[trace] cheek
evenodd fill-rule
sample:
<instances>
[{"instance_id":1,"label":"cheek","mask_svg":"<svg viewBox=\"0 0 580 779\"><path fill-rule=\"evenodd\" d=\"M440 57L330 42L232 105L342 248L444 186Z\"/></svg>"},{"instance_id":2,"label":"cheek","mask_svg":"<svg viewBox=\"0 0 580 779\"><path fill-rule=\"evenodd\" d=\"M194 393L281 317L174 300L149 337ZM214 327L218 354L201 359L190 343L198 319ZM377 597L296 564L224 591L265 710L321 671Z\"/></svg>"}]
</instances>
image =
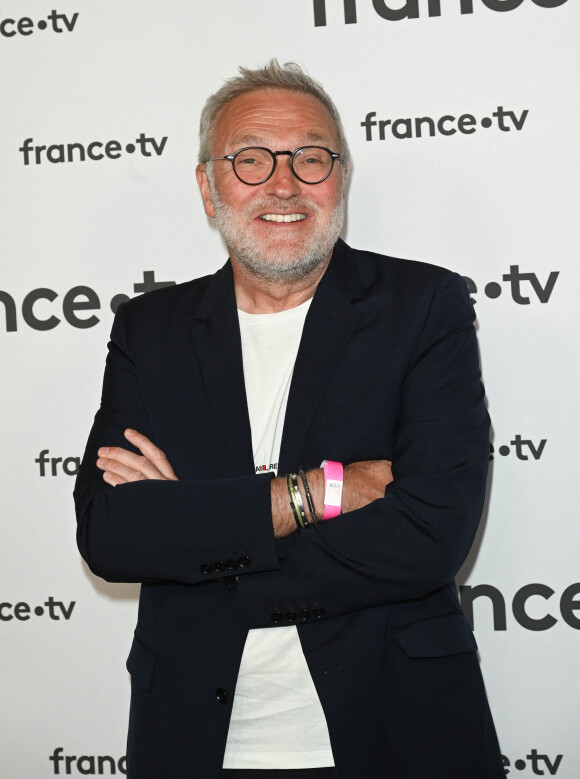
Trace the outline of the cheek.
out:
<instances>
[{"instance_id":1,"label":"cheek","mask_svg":"<svg viewBox=\"0 0 580 779\"><path fill-rule=\"evenodd\" d=\"M225 187L219 191L222 202L234 210L236 217L240 218L244 218L252 206L252 202L255 198L255 193L251 191L247 192L247 188L239 189L245 185L241 184L239 186L233 185Z\"/></svg>"},{"instance_id":2,"label":"cheek","mask_svg":"<svg viewBox=\"0 0 580 779\"><path fill-rule=\"evenodd\" d=\"M316 193L316 202L327 211L331 211L334 210L341 200L343 195L342 192L342 186L333 181L329 183L324 181L320 186L325 188Z\"/></svg>"},{"instance_id":3,"label":"cheek","mask_svg":"<svg viewBox=\"0 0 580 779\"><path fill-rule=\"evenodd\" d=\"M253 188L249 187L238 180L232 170L229 170L215 175L214 182L216 190L223 202L231 206L238 206L245 209L248 200L252 198Z\"/></svg>"}]
</instances>

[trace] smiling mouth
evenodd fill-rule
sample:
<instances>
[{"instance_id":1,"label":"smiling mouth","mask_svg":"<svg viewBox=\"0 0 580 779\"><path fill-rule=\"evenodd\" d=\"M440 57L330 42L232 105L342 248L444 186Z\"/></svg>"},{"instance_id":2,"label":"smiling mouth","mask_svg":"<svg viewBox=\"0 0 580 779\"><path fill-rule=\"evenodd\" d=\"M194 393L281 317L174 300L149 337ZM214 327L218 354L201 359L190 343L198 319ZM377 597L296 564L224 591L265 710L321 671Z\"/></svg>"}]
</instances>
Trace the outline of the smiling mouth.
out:
<instances>
[{"instance_id":1,"label":"smiling mouth","mask_svg":"<svg viewBox=\"0 0 580 779\"><path fill-rule=\"evenodd\" d=\"M280 223L287 223L301 221L306 219L306 214L297 213L283 214L269 213L267 214L262 214L259 218L264 221L270 221Z\"/></svg>"}]
</instances>

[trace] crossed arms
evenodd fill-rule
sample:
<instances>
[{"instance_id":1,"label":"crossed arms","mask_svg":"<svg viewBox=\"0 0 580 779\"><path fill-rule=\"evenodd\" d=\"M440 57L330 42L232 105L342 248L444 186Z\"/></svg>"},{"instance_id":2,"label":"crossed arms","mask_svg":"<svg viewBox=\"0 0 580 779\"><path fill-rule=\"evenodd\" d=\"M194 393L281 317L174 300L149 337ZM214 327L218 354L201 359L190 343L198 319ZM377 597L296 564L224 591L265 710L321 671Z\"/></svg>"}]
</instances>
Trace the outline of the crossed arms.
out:
<instances>
[{"instance_id":1,"label":"crossed arms","mask_svg":"<svg viewBox=\"0 0 580 779\"><path fill-rule=\"evenodd\" d=\"M112 487L131 482L149 480L179 481L165 453L144 435L128 427L124 434L127 439L141 454L134 453L122 447L102 447L98 449L99 458L95 464L103 471L103 480ZM390 461L376 460L353 463L345 467L342 505L343 513L356 510L384 496L386 486L393 480ZM279 477L271 480L272 518L274 536L281 539L297 530L288 498L285 478ZM322 516L324 509L323 503L324 483L322 468L309 470L307 477L317 515ZM299 484L304 506L306 502L303 486Z\"/></svg>"}]
</instances>

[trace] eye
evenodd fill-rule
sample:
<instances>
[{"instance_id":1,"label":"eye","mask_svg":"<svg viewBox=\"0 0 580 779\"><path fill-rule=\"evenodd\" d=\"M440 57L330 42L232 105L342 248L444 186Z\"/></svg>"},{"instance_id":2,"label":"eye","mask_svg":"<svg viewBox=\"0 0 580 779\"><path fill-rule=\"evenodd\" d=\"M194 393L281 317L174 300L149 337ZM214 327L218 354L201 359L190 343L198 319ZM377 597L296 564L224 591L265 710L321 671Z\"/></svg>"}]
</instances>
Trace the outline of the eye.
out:
<instances>
[{"instance_id":1,"label":"eye","mask_svg":"<svg viewBox=\"0 0 580 779\"><path fill-rule=\"evenodd\" d=\"M241 157L242 156L238 157L236 161L238 165L250 166L254 165L258 162L257 161L254 157L247 156Z\"/></svg>"},{"instance_id":2,"label":"eye","mask_svg":"<svg viewBox=\"0 0 580 779\"><path fill-rule=\"evenodd\" d=\"M330 162L329 154L323 149L319 149L315 147L303 148L295 157L294 164L301 168L311 168L317 167L326 168Z\"/></svg>"},{"instance_id":3,"label":"eye","mask_svg":"<svg viewBox=\"0 0 580 779\"><path fill-rule=\"evenodd\" d=\"M318 165L323 164L323 160L321 156L315 155L310 153L307 157L303 158L303 162L310 165Z\"/></svg>"},{"instance_id":4,"label":"eye","mask_svg":"<svg viewBox=\"0 0 580 779\"><path fill-rule=\"evenodd\" d=\"M272 164L272 159L269 153L259 148L250 147L241 151L235 158L235 165L238 170L243 170L253 168L264 168Z\"/></svg>"}]
</instances>

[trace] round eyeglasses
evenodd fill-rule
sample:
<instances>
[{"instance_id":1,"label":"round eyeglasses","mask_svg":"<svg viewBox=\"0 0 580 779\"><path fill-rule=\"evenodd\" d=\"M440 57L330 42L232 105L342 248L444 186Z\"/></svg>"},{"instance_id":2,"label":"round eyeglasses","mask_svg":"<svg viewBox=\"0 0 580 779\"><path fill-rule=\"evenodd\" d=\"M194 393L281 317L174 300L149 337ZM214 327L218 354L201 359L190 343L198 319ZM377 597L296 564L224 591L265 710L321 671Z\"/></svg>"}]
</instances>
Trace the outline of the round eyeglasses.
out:
<instances>
[{"instance_id":1,"label":"round eyeglasses","mask_svg":"<svg viewBox=\"0 0 580 779\"><path fill-rule=\"evenodd\" d=\"M293 151L273 151L264 147L245 147L223 157L208 159L203 162L222 160L229 160L232 164L234 172L238 179L245 184L253 186L261 184L268 180L272 175L276 167L277 156L288 155L291 171L301 182L308 184L317 184L322 182L329 176L332 171L335 160L340 159L340 154L321 146L302 146Z\"/></svg>"}]
</instances>

